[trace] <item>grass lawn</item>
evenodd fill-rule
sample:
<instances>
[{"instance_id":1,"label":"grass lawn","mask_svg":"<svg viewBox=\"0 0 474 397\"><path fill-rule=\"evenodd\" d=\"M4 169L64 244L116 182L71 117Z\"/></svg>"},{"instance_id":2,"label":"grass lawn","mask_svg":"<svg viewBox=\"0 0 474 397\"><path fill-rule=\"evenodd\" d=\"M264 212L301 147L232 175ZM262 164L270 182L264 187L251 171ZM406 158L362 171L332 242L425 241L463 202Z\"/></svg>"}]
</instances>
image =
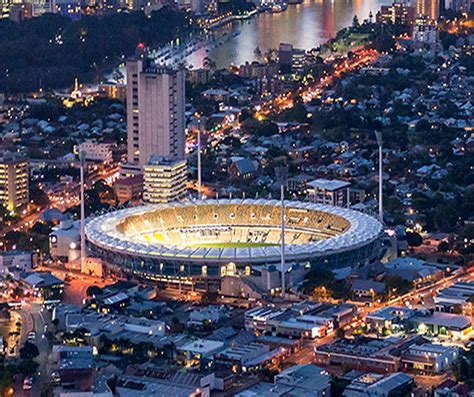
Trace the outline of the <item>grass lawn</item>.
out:
<instances>
[{"instance_id":1,"label":"grass lawn","mask_svg":"<svg viewBox=\"0 0 474 397\"><path fill-rule=\"evenodd\" d=\"M278 244L264 243L242 242L229 242L227 243L224 242L220 243L201 243L189 244L187 245L191 247L212 248L252 248L261 247L278 246Z\"/></svg>"}]
</instances>

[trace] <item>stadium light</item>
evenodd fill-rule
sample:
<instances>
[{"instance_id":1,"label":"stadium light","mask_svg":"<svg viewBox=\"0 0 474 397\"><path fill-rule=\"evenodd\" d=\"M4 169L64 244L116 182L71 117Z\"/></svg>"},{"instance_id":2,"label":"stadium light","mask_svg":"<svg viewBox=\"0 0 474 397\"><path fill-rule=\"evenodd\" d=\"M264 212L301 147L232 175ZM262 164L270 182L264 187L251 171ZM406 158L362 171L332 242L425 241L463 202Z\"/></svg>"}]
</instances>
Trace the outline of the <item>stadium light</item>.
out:
<instances>
[{"instance_id":1,"label":"stadium light","mask_svg":"<svg viewBox=\"0 0 474 397\"><path fill-rule=\"evenodd\" d=\"M86 255L85 240L85 218L84 181L84 171L85 157L86 153L82 150L79 154L80 166L80 222L80 232L81 254L81 272L84 272Z\"/></svg>"},{"instance_id":2,"label":"stadium light","mask_svg":"<svg viewBox=\"0 0 474 397\"><path fill-rule=\"evenodd\" d=\"M282 297L282 301L284 301L285 297L286 286L285 273L285 235L285 223L284 216L285 212L284 195L284 184L282 179L281 188L281 281Z\"/></svg>"},{"instance_id":3,"label":"stadium light","mask_svg":"<svg viewBox=\"0 0 474 397\"><path fill-rule=\"evenodd\" d=\"M378 194L379 198L378 203L378 212L380 222L383 224L383 168L383 164L382 142L383 144L382 137L382 133L379 131L375 131L376 138L378 146L379 168L379 179Z\"/></svg>"},{"instance_id":4,"label":"stadium light","mask_svg":"<svg viewBox=\"0 0 474 397\"><path fill-rule=\"evenodd\" d=\"M198 169L198 199L201 200L202 198L202 176L201 155L201 118L199 115L198 120L198 151L197 155Z\"/></svg>"}]
</instances>

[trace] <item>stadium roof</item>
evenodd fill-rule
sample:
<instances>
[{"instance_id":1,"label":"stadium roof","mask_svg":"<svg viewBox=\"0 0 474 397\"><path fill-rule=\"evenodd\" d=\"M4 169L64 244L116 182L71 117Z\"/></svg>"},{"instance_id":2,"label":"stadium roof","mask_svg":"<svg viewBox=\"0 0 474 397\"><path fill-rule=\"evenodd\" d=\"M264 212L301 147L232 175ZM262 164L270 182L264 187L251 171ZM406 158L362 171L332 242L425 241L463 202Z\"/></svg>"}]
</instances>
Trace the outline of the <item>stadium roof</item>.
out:
<instances>
[{"instance_id":1,"label":"stadium roof","mask_svg":"<svg viewBox=\"0 0 474 397\"><path fill-rule=\"evenodd\" d=\"M226 262L242 262L265 263L279 261L281 246L244 247L206 247L174 246L167 243L138 241L134 240L118 230L116 226L124 219L133 215L138 215L166 208L176 208L194 206L243 205L280 206L281 202L277 200L257 199L221 199L190 202L176 202L164 204L155 204L135 207L112 212L87 220L86 229L86 235L88 240L95 245L119 253L141 256L145 256L165 260L189 261ZM383 231L381 223L374 218L362 213L344 208L299 201L285 201L285 208L303 209L329 213L343 218L350 223L350 227L339 235L303 244L289 244L285 246L285 256L288 261L297 260L309 260L320 256L357 249L379 238ZM291 225L286 225L286 229L291 229Z\"/></svg>"}]
</instances>

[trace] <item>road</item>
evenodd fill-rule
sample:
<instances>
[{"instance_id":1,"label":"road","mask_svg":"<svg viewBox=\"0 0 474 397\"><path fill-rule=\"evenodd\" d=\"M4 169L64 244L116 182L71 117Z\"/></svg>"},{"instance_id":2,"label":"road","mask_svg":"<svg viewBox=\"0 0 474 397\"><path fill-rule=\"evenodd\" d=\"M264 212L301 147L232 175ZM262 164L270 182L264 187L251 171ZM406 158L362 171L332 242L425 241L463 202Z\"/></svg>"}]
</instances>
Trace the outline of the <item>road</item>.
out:
<instances>
[{"instance_id":1,"label":"road","mask_svg":"<svg viewBox=\"0 0 474 397\"><path fill-rule=\"evenodd\" d=\"M41 395L41 385L49 382L51 346L50 342L45 333L46 329L52 327L50 313L45 309L41 303L25 303L21 310L21 314L23 323L22 332L22 343L23 345L29 332L34 331L36 335L36 342L39 352L39 356L34 359L39 364L38 371L34 377L33 386L31 390L23 390L22 387L23 378L21 376L16 384L14 396L23 397L36 397Z\"/></svg>"},{"instance_id":2,"label":"road","mask_svg":"<svg viewBox=\"0 0 474 397\"><path fill-rule=\"evenodd\" d=\"M383 307L404 304L405 301L418 301L423 295L424 301L423 307L427 307L426 305L434 302L434 296L438 288L445 288L459 281L474 281L474 271L466 274L456 274L438 281L432 284L416 289L405 295L372 307L360 307L359 312L359 321L350 326L346 331L346 335L351 335L353 331L357 328L360 321L365 321L366 316L370 313ZM301 351L295 353L289 357L288 361L297 364L308 364L314 362L314 347L330 343L335 339L335 332L324 337L312 340L304 340L303 347ZM431 388L436 383L433 377L426 377L421 377L421 386L425 385L427 389Z\"/></svg>"}]
</instances>

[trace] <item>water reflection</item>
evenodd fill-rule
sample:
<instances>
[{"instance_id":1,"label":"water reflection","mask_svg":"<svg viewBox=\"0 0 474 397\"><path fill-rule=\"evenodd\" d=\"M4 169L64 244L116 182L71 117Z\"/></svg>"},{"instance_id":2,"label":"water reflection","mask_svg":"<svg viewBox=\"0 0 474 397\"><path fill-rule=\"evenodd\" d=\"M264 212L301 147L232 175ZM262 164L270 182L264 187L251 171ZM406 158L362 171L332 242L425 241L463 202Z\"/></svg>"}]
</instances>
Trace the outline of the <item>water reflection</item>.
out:
<instances>
[{"instance_id":1,"label":"water reflection","mask_svg":"<svg viewBox=\"0 0 474 397\"><path fill-rule=\"evenodd\" d=\"M335 35L340 29L351 24L354 16L357 15L360 20L366 19L371 11L374 16L382 4L390 4L392 0L306 0L300 5L290 5L286 11L278 14L263 13L247 21L232 23L232 33L239 31L242 33L235 37L231 34L231 39L218 47L210 48L202 48L189 56L188 62L195 67L201 67L206 56L212 58L216 63L218 67L227 67L230 63L239 64L255 59L254 49L258 46L263 52L271 48L277 48L280 42L291 43L296 47L308 49L316 47Z\"/></svg>"}]
</instances>

